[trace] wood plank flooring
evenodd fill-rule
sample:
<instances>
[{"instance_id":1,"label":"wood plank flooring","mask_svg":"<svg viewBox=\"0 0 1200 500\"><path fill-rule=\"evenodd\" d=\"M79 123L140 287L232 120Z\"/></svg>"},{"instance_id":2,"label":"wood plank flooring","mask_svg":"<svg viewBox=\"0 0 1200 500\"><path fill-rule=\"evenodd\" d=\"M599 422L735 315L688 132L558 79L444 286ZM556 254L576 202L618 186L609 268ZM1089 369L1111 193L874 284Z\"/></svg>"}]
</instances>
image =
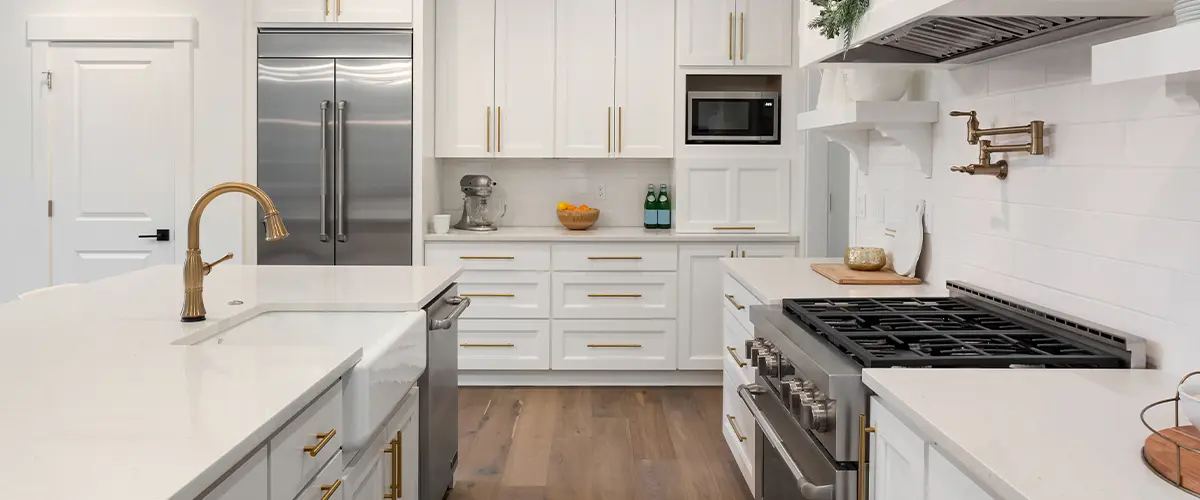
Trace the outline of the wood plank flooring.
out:
<instances>
[{"instance_id":1,"label":"wood plank flooring","mask_svg":"<svg viewBox=\"0 0 1200 500\"><path fill-rule=\"evenodd\" d=\"M448 497L452 500L651 500L748 500L751 496L721 434L721 388L463 388L460 393L460 455L455 488Z\"/></svg>"}]
</instances>

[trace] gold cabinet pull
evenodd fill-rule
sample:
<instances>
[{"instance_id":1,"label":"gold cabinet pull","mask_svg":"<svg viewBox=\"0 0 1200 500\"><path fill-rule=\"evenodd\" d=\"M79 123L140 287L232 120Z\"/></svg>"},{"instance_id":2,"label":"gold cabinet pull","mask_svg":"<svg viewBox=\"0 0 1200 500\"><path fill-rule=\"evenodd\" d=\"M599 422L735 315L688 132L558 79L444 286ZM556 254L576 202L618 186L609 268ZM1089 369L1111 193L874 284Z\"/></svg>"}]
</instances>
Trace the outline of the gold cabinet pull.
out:
<instances>
[{"instance_id":1,"label":"gold cabinet pull","mask_svg":"<svg viewBox=\"0 0 1200 500\"><path fill-rule=\"evenodd\" d=\"M641 298L643 294L599 294L589 293L587 296L591 298Z\"/></svg>"},{"instance_id":2,"label":"gold cabinet pull","mask_svg":"<svg viewBox=\"0 0 1200 500\"><path fill-rule=\"evenodd\" d=\"M744 310L745 306L740 304L735 300L735 296L730 294L725 294L726 299L738 310Z\"/></svg>"},{"instance_id":3,"label":"gold cabinet pull","mask_svg":"<svg viewBox=\"0 0 1200 500\"><path fill-rule=\"evenodd\" d=\"M727 350L739 368L744 368L748 364L742 360L737 353L737 347L731 347L727 346Z\"/></svg>"},{"instance_id":4,"label":"gold cabinet pull","mask_svg":"<svg viewBox=\"0 0 1200 500\"><path fill-rule=\"evenodd\" d=\"M383 495L383 500L398 500L402 497L398 486L395 481L399 468L398 464L400 459L400 454L396 449L399 445L399 440L391 440L388 448L384 449L383 453L391 454L392 477L388 486L389 493Z\"/></svg>"},{"instance_id":5,"label":"gold cabinet pull","mask_svg":"<svg viewBox=\"0 0 1200 500\"><path fill-rule=\"evenodd\" d=\"M730 253L730 258L734 258L735 256L735 250L731 250Z\"/></svg>"},{"instance_id":6,"label":"gold cabinet pull","mask_svg":"<svg viewBox=\"0 0 1200 500\"><path fill-rule=\"evenodd\" d=\"M587 344L587 347L592 348L640 348L643 346L640 344Z\"/></svg>"},{"instance_id":7,"label":"gold cabinet pull","mask_svg":"<svg viewBox=\"0 0 1200 500\"><path fill-rule=\"evenodd\" d=\"M744 435L743 435L737 425L736 421L736 417L727 414L726 417L729 425L739 442L745 442L748 438Z\"/></svg>"},{"instance_id":8,"label":"gold cabinet pull","mask_svg":"<svg viewBox=\"0 0 1200 500\"><path fill-rule=\"evenodd\" d=\"M497 142L496 140L497 148L497 153L501 152L502 145L501 134L502 128L501 107L497 105L496 116L496 122L497 128L496 132Z\"/></svg>"},{"instance_id":9,"label":"gold cabinet pull","mask_svg":"<svg viewBox=\"0 0 1200 500\"><path fill-rule=\"evenodd\" d=\"M589 260L641 260L644 258L640 256L590 256L586 258Z\"/></svg>"},{"instance_id":10,"label":"gold cabinet pull","mask_svg":"<svg viewBox=\"0 0 1200 500\"><path fill-rule=\"evenodd\" d=\"M403 486L403 431L397 431L397 436L395 441L396 445L396 450L395 455L396 459L395 466L395 495L397 500L401 499Z\"/></svg>"},{"instance_id":11,"label":"gold cabinet pull","mask_svg":"<svg viewBox=\"0 0 1200 500\"><path fill-rule=\"evenodd\" d=\"M515 344L511 343L494 343L490 344L486 343L461 343L459 347L483 347L504 348L508 348L515 347Z\"/></svg>"},{"instance_id":12,"label":"gold cabinet pull","mask_svg":"<svg viewBox=\"0 0 1200 500\"><path fill-rule=\"evenodd\" d=\"M744 61L745 28L744 12L739 14L740 33L739 40L739 59Z\"/></svg>"},{"instance_id":13,"label":"gold cabinet pull","mask_svg":"<svg viewBox=\"0 0 1200 500\"><path fill-rule=\"evenodd\" d=\"M462 260L513 260L516 258L512 256L460 256L459 259Z\"/></svg>"},{"instance_id":14,"label":"gold cabinet pull","mask_svg":"<svg viewBox=\"0 0 1200 500\"><path fill-rule=\"evenodd\" d=\"M316 457L320 452L331 440L336 434L336 429L331 429L329 432L315 435L320 440L316 446L304 446L303 451L308 453L312 457Z\"/></svg>"},{"instance_id":15,"label":"gold cabinet pull","mask_svg":"<svg viewBox=\"0 0 1200 500\"><path fill-rule=\"evenodd\" d=\"M328 0L325 0L325 16L327 16L328 17L330 13L329 2Z\"/></svg>"},{"instance_id":16,"label":"gold cabinet pull","mask_svg":"<svg viewBox=\"0 0 1200 500\"><path fill-rule=\"evenodd\" d=\"M618 106L618 133L617 152L619 153L623 151L623 107Z\"/></svg>"},{"instance_id":17,"label":"gold cabinet pull","mask_svg":"<svg viewBox=\"0 0 1200 500\"><path fill-rule=\"evenodd\" d=\"M608 107L607 111L606 134L607 132L606 147L608 152L612 152L612 144L611 138L612 126L611 122L612 116L612 107Z\"/></svg>"},{"instance_id":18,"label":"gold cabinet pull","mask_svg":"<svg viewBox=\"0 0 1200 500\"><path fill-rule=\"evenodd\" d=\"M729 12L729 36L728 40L729 60L734 60L734 16L733 12Z\"/></svg>"},{"instance_id":19,"label":"gold cabinet pull","mask_svg":"<svg viewBox=\"0 0 1200 500\"><path fill-rule=\"evenodd\" d=\"M469 294L463 293L459 296L466 297L515 297L515 294L509 293L487 293Z\"/></svg>"},{"instance_id":20,"label":"gold cabinet pull","mask_svg":"<svg viewBox=\"0 0 1200 500\"><path fill-rule=\"evenodd\" d=\"M868 449L868 435L877 431L872 427L867 427L867 419L865 414L860 414L859 423L859 465L858 488L857 492L858 500L866 500L869 498L867 494L869 474Z\"/></svg>"},{"instance_id":21,"label":"gold cabinet pull","mask_svg":"<svg viewBox=\"0 0 1200 500\"><path fill-rule=\"evenodd\" d=\"M486 130L485 134L486 138L485 152L490 152L491 122L491 108L489 105L486 110L485 124Z\"/></svg>"},{"instance_id":22,"label":"gold cabinet pull","mask_svg":"<svg viewBox=\"0 0 1200 500\"><path fill-rule=\"evenodd\" d=\"M746 258L746 251L744 250L742 250L740 255L742 259L743 258Z\"/></svg>"},{"instance_id":23,"label":"gold cabinet pull","mask_svg":"<svg viewBox=\"0 0 1200 500\"><path fill-rule=\"evenodd\" d=\"M711 228L716 231L751 231L756 229L756 226L719 226Z\"/></svg>"},{"instance_id":24,"label":"gold cabinet pull","mask_svg":"<svg viewBox=\"0 0 1200 500\"><path fill-rule=\"evenodd\" d=\"M337 14L339 17L342 13L341 0L337 0Z\"/></svg>"},{"instance_id":25,"label":"gold cabinet pull","mask_svg":"<svg viewBox=\"0 0 1200 500\"><path fill-rule=\"evenodd\" d=\"M342 479L337 479L330 485L323 485L319 487L321 491L326 492L322 495L321 500L327 500L331 499L333 495L343 483Z\"/></svg>"}]
</instances>

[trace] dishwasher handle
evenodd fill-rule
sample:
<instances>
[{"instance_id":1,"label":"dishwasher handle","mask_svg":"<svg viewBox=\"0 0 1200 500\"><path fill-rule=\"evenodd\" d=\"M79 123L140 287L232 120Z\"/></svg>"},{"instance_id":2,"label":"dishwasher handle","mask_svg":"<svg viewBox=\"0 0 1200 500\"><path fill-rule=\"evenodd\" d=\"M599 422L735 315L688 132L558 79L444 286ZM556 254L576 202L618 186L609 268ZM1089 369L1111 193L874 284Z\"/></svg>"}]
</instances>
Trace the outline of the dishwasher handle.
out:
<instances>
[{"instance_id":1,"label":"dishwasher handle","mask_svg":"<svg viewBox=\"0 0 1200 500\"><path fill-rule=\"evenodd\" d=\"M446 303L455 306L445 318L430 320L430 330L443 330L452 328L454 323L465 311L469 306L471 302L470 297L454 296L443 299Z\"/></svg>"},{"instance_id":2,"label":"dishwasher handle","mask_svg":"<svg viewBox=\"0 0 1200 500\"><path fill-rule=\"evenodd\" d=\"M775 448L799 486L801 494L806 500L833 500L834 490L833 485L816 485L805 478L798 465L785 449L782 440L773 426L757 406L750 391L751 385L740 385L737 390L738 394L751 413L761 432L771 446Z\"/></svg>"}]
</instances>

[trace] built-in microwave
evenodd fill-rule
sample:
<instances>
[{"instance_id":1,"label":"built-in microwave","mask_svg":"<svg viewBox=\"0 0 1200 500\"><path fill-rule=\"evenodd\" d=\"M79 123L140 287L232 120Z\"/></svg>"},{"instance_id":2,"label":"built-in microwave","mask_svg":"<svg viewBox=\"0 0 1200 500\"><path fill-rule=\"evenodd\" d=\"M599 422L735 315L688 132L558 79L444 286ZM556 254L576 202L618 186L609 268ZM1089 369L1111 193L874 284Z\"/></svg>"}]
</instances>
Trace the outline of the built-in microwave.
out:
<instances>
[{"instance_id":1,"label":"built-in microwave","mask_svg":"<svg viewBox=\"0 0 1200 500\"><path fill-rule=\"evenodd\" d=\"M688 91L687 96L687 144L780 144L780 92L712 91Z\"/></svg>"}]
</instances>

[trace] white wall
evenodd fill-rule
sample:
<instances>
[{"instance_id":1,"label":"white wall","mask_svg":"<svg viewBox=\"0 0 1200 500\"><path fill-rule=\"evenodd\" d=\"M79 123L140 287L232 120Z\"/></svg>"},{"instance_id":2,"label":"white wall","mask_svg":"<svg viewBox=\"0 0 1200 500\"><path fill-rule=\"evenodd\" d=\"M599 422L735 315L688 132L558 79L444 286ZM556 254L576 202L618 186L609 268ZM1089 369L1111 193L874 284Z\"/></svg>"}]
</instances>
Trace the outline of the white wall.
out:
<instances>
[{"instance_id":1,"label":"white wall","mask_svg":"<svg viewBox=\"0 0 1200 500\"><path fill-rule=\"evenodd\" d=\"M5 0L0 23L0 65L7 73L0 81L0 146L0 215L0 231L8 240L0 249L0 303L21 292L48 284L45 202L46 186L34 186L31 162L31 107L32 84L30 51L25 41L25 22L31 15L190 15L198 19L199 36L195 54L193 173L194 197L207 187L220 182L242 179L243 124L243 52L246 24L246 2L242 0ZM202 245L211 255L241 248L240 205L236 199L220 199L206 211ZM177 200L177 206L186 211L192 200ZM175 234L183 233L183 228L176 228Z\"/></svg>"},{"instance_id":2,"label":"white wall","mask_svg":"<svg viewBox=\"0 0 1200 500\"><path fill-rule=\"evenodd\" d=\"M485 174L498 183L499 192L507 202L507 212L500 226L559 226L554 208L561 200L577 205L584 203L602 211L597 226L641 226L643 222L643 205L647 184L671 184L671 160L476 160L442 159L439 166L441 186L442 213L452 214L454 224L462 212L462 196L459 186L460 177L467 174ZM606 200L595 198L596 185L605 184Z\"/></svg>"},{"instance_id":3,"label":"white wall","mask_svg":"<svg viewBox=\"0 0 1200 500\"><path fill-rule=\"evenodd\" d=\"M1090 85L1090 44L1143 31L1147 27L1137 27L933 75L925 89L946 115L951 110L977 110L983 127L1019 125L1034 120L1047 121L1047 156L1006 155L1012 166L1008 181L949 172L949 166L975 162L979 147L966 144L966 119L945 117L935 126L933 179L926 179L913 170L912 160L896 147L873 143L869 175L857 177L860 192L867 196L868 218L859 221L859 244L882 242L882 219L892 216L894 206L908 198L924 198L932 203L931 256L920 272L931 281L963 280L1149 339L1152 358L1169 371L1182 372L1200 362L1200 317L1194 312L1200 299L1200 125L1200 116L1164 96L1164 81L1157 79L1102 86ZM1005 138L997 143L1025 142L1018 138Z\"/></svg>"}]
</instances>

